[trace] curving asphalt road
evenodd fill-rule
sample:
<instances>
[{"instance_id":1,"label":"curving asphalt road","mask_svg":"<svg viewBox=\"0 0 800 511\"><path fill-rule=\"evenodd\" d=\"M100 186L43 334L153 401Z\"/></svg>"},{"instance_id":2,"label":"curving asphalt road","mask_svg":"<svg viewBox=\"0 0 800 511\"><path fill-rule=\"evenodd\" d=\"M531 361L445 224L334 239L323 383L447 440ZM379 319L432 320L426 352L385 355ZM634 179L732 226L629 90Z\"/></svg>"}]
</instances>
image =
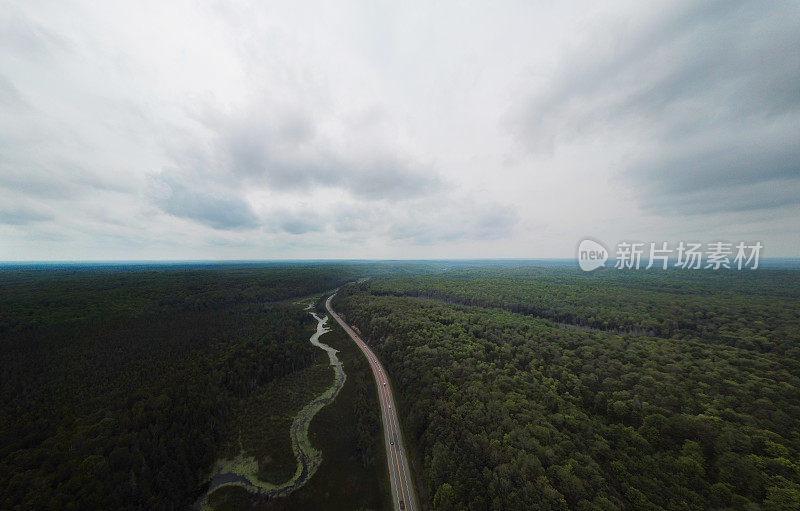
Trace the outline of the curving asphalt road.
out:
<instances>
[{"instance_id":1,"label":"curving asphalt road","mask_svg":"<svg viewBox=\"0 0 800 511\"><path fill-rule=\"evenodd\" d=\"M382 412L382 417L393 501L395 510L417 510L418 506L411 479L407 456L404 449L397 416L396 407L391 391L391 387L384 369L370 348L361 340L360 336L335 313L331 306L331 301L335 293L326 299L326 308L331 315L354 341L368 359L377 385Z\"/></svg>"}]
</instances>

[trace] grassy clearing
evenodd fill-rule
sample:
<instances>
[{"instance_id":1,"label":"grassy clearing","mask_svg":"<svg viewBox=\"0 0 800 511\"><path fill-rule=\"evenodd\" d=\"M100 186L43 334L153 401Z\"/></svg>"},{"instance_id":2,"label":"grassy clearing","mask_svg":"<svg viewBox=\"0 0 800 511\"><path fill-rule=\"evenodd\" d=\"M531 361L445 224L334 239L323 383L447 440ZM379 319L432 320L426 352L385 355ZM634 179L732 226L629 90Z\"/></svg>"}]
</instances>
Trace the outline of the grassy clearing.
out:
<instances>
[{"instance_id":1,"label":"grassy clearing","mask_svg":"<svg viewBox=\"0 0 800 511\"><path fill-rule=\"evenodd\" d=\"M334 401L316 414L309 427L309 439L314 449L322 451L322 461L316 472L305 485L288 496L260 502L243 487L236 484L223 486L210 494L207 503L217 511L252 509L255 498L256 508L266 510L307 509L391 509L390 494L376 390L369 366L358 349L336 324L328 322L333 331L322 336L320 341L336 349L347 376L344 386ZM314 365L264 386L249 398L236 404L235 426L224 447L225 459L219 461L218 469L243 475L252 482L256 475L260 486L283 483L296 475L297 461L291 447L289 432L297 415L311 400L329 387L333 379L328 358L321 350Z\"/></svg>"},{"instance_id":2,"label":"grassy clearing","mask_svg":"<svg viewBox=\"0 0 800 511\"><path fill-rule=\"evenodd\" d=\"M254 487L268 489L296 480L300 473L290 436L290 432L296 416L307 408L306 404L330 386L332 379L331 369L326 356L316 356L314 365L263 386L246 399L239 401L236 406L234 426L223 448L224 457L217 461L213 474L235 474L243 479L218 487L199 503L203 509L249 509L255 496L248 489Z\"/></svg>"},{"instance_id":3,"label":"grassy clearing","mask_svg":"<svg viewBox=\"0 0 800 511\"><path fill-rule=\"evenodd\" d=\"M231 459L241 454L255 459L257 463L258 479L278 484L292 477L296 468L296 460L292 451L289 433L290 427L295 417L302 407L331 384L332 374L324 353L320 353L319 362L311 367L295 372L282 379L263 386L263 390L242 401L237 407L234 431L238 436L229 438L225 446L225 457Z\"/></svg>"},{"instance_id":4,"label":"grassy clearing","mask_svg":"<svg viewBox=\"0 0 800 511\"><path fill-rule=\"evenodd\" d=\"M340 351L338 355L344 366L347 377L345 384L335 401L317 414L311 423L310 436L312 444L323 452L322 462L316 474L301 488L286 498L275 499L258 507L261 511L286 510L351 510L355 509L368 510L391 509L390 491L379 411L378 398L370 368L360 351L335 322L328 321L333 331L324 335L320 340ZM365 412L373 416L372 428L364 426L370 419L362 419L359 424L358 417L365 417Z\"/></svg>"}]
</instances>

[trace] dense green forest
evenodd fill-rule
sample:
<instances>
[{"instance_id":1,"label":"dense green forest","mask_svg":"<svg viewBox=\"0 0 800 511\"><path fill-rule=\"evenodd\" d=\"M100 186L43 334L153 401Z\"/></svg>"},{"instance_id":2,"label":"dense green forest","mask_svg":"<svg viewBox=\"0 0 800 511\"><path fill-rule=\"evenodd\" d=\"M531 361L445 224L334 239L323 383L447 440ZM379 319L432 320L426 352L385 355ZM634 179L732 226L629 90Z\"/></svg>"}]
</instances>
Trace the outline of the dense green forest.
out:
<instances>
[{"instance_id":1,"label":"dense green forest","mask_svg":"<svg viewBox=\"0 0 800 511\"><path fill-rule=\"evenodd\" d=\"M464 269L437 274L397 278L371 293L377 294L420 297L467 305L502 309L511 312L535 316L571 325L601 330L682 338L696 338L762 351L784 351L796 357L800 356L800 317L798 313L800 301L800 278L795 270L743 272L683 272L679 271L625 272L610 270L588 273L564 269L557 270L532 267L519 267L485 271Z\"/></svg>"},{"instance_id":2,"label":"dense green forest","mask_svg":"<svg viewBox=\"0 0 800 511\"><path fill-rule=\"evenodd\" d=\"M344 287L333 305L366 335L393 379L414 460L422 499L436 510L683 509L800 510L800 271L704 272L602 270L589 274L565 268L486 268L398 278L379 278Z\"/></svg>"},{"instance_id":3,"label":"dense green forest","mask_svg":"<svg viewBox=\"0 0 800 511\"><path fill-rule=\"evenodd\" d=\"M316 264L265 265L5 268L0 279L0 509L183 509L198 499L214 461L243 447L259 458L259 470L268 481L285 478L295 466L286 432L297 407L331 379L325 356L307 342L315 322L295 301L343 285L333 305L366 336L392 377L422 502L434 510L623 509L800 509L800 272L775 270L747 272L626 272L608 269L586 274L572 269L435 263L395 264ZM311 422L310 438L325 451L318 473L289 499L260 502L261 509L382 508L388 493L375 392L366 361L338 327L322 339L339 350L349 378L338 399ZM250 508L249 496L230 488L214 497L218 509Z\"/></svg>"},{"instance_id":4,"label":"dense green forest","mask_svg":"<svg viewBox=\"0 0 800 511\"><path fill-rule=\"evenodd\" d=\"M308 483L285 499L275 499L253 509L264 511L303 510L350 511L354 509L371 510L391 509L390 491L383 439L383 432L380 421L377 392L371 370L363 354L336 322L329 322L332 330L323 336L322 341L340 351L338 355L348 375L344 387L334 403L323 409L312 421L310 435L313 444L322 447L324 455L318 472ZM326 313L323 296L317 304L317 313L321 315Z\"/></svg>"},{"instance_id":5,"label":"dense green forest","mask_svg":"<svg viewBox=\"0 0 800 511\"><path fill-rule=\"evenodd\" d=\"M0 490L0 509L182 509L198 497L204 477L238 425L236 411L261 388L325 359L307 340L315 322L301 307L282 300L326 290L387 268L373 265L316 265L222 266L211 268L172 267L7 269L0 272Z\"/></svg>"}]
</instances>

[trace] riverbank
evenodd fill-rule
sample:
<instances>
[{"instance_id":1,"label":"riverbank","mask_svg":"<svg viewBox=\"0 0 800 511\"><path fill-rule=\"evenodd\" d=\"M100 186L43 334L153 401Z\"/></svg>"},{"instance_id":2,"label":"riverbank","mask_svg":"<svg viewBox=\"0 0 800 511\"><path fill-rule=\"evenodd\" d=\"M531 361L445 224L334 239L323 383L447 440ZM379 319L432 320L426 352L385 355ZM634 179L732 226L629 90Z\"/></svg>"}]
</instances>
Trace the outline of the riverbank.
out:
<instances>
[{"instance_id":1,"label":"riverbank","mask_svg":"<svg viewBox=\"0 0 800 511\"><path fill-rule=\"evenodd\" d=\"M322 409L314 418L309 429L309 437L313 445L320 446L324 452L322 461L314 477L287 498L273 499L253 508L235 507L229 508L253 511L290 511L324 509L328 511L350 511L354 509L387 510L392 508L382 431L380 422L377 392L368 363L357 347L334 321L329 320L327 326L333 330L323 337L325 344L338 350L337 356L345 368L347 379L344 386L334 402ZM317 301L316 313L320 315L325 313L324 296Z\"/></svg>"},{"instance_id":2,"label":"riverbank","mask_svg":"<svg viewBox=\"0 0 800 511\"><path fill-rule=\"evenodd\" d=\"M322 453L313 447L308 437L309 425L316 414L324 407L333 401L341 390L346 380L346 375L341 363L337 357L337 350L319 341L320 337L330 331L326 326L328 316L319 317L315 312L309 312L317 322L316 330L310 339L310 343L327 353L330 365L335 373L332 385L301 409L292 423L290 430L292 450L297 461L296 468L293 476L282 483L274 484L259 478L259 464L257 459L242 452L232 459L222 459L217 462L208 490L199 503L202 509L212 509L211 500L214 493L225 488L240 488L262 501L288 495L302 486L314 475L322 460Z\"/></svg>"}]
</instances>

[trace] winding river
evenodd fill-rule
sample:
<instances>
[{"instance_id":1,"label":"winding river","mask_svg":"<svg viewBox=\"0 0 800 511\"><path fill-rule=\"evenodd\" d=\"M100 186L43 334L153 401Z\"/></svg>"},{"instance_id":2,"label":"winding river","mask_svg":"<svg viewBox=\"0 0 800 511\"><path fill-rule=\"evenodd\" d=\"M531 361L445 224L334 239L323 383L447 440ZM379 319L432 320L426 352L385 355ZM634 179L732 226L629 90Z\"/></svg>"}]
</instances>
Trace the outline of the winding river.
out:
<instances>
[{"instance_id":1,"label":"winding river","mask_svg":"<svg viewBox=\"0 0 800 511\"><path fill-rule=\"evenodd\" d=\"M290 429L291 444L297 463L297 468L291 479L277 485L257 479L258 464L256 459L241 454L232 460L219 460L215 469L215 474L211 480L208 490L198 503L201 510L212 509L207 499L211 493L224 486L238 486L263 499L286 496L302 486L314 475L322 460L322 453L312 446L308 437L308 429L313 418L321 409L334 400L345 383L346 375L337 356L337 350L319 341L320 336L330 331L326 326L328 316L319 317L315 312L309 312L317 321L316 331L310 338L311 344L327 352L334 374L334 383L327 389L318 395L301 410L295 418ZM311 309L311 304L305 310Z\"/></svg>"}]
</instances>

